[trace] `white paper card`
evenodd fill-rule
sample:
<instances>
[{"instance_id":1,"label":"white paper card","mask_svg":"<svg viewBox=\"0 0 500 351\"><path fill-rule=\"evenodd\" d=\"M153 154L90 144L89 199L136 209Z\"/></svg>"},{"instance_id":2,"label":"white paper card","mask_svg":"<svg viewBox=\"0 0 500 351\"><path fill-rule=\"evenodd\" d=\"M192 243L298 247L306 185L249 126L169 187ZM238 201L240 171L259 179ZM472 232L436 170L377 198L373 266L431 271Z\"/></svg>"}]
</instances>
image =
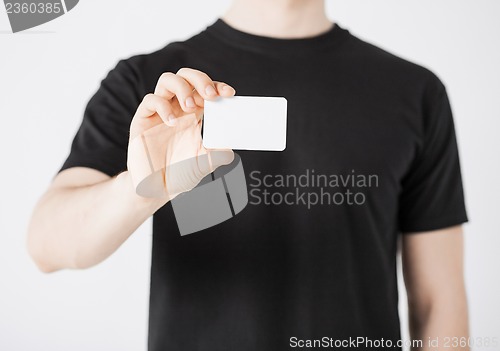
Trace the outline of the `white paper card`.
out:
<instances>
[{"instance_id":1,"label":"white paper card","mask_svg":"<svg viewBox=\"0 0 500 351\"><path fill-rule=\"evenodd\" d=\"M286 147L287 101L284 97L262 97L236 96L229 98L222 98L212 101L205 101L204 108L203 145L207 148L266 151L283 151Z\"/></svg>"}]
</instances>

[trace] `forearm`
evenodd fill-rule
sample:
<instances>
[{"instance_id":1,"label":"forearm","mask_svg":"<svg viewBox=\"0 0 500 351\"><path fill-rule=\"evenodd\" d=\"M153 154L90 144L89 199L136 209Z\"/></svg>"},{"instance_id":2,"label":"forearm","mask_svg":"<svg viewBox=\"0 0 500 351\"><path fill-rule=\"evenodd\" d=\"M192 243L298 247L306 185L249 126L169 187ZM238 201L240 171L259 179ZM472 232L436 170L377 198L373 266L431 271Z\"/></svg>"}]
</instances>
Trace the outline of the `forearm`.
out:
<instances>
[{"instance_id":1,"label":"forearm","mask_svg":"<svg viewBox=\"0 0 500 351\"><path fill-rule=\"evenodd\" d=\"M51 189L44 195L34 211L28 232L28 250L41 270L48 272L66 268L87 268L100 262L111 254L149 217L164 204L165 200L154 200L142 198L135 194L128 173L125 172L115 177L96 184L80 187L66 187Z\"/></svg>"},{"instance_id":2,"label":"forearm","mask_svg":"<svg viewBox=\"0 0 500 351\"><path fill-rule=\"evenodd\" d=\"M412 340L422 340L422 347L413 347L411 351L427 351L450 350L469 351L467 344L469 335L468 326L468 316L465 292L455 292L442 301L435 301L426 305L426 307L419 307L410 305L410 332Z\"/></svg>"}]
</instances>

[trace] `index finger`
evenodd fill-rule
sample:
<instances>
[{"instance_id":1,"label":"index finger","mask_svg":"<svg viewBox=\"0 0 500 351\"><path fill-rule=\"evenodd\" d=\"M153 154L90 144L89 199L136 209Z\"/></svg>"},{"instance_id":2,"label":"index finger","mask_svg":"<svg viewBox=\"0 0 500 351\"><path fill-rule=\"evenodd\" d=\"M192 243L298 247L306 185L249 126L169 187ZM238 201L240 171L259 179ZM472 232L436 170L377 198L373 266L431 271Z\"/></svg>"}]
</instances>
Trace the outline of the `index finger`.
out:
<instances>
[{"instance_id":1,"label":"index finger","mask_svg":"<svg viewBox=\"0 0 500 351\"><path fill-rule=\"evenodd\" d=\"M215 99L219 96L226 96L226 92L220 95L220 91L217 86L218 82L214 82L207 74L198 70L189 68L182 68L176 73L186 80L189 84L193 86L200 96L207 100Z\"/></svg>"}]
</instances>

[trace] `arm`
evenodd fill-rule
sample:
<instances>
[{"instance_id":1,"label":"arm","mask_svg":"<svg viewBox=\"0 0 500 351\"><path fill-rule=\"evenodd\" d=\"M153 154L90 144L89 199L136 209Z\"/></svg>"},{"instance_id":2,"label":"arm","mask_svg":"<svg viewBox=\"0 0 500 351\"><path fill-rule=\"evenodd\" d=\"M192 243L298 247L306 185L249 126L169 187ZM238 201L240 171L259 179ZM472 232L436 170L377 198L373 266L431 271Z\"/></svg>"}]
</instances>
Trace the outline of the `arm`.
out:
<instances>
[{"instance_id":1,"label":"arm","mask_svg":"<svg viewBox=\"0 0 500 351\"><path fill-rule=\"evenodd\" d=\"M431 232L411 233L403 235L402 244L402 255L404 279L406 284L409 306L410 332L412 339L423 340L423 350L446 350L443 346L445 337L463 337L468 338L468 317L466 296L463 273L463 234L461 225ZM428 338L434 339L439 336L439 348L430 348L427 342ZM467 346L453 350L470 350Z\"/></svg>"},{"instance_id":2,"label":"arm","mask_svg":"<svg viewBox=\"0 0 500 351\"><path fill-rule=\"evenodd\" d=\"M153 199L137 196L132 180L133 171L141 168L142 154L136 149L129 148L128 157L128 170L112 178L97 170L81 167L70 168L57 175L53 183L36 206L28 230L28 251L40 269L45 272L51 272L65 268L87 268L100 262L113 253L144 221L172 198L167 196L157 199ZM172 158L181 164L183 159L194 161L181 168L163 166L167 170L164 181L157 183L156 193L162 194L165 187L186 191L196 186L201 179L219 166L230 163L232 159L232 150L221 150L211 160L210 166L202 169L198 161L200 155L209 153L202 145L199 123L185 123L194 119L181 118L200 114L203 107L204 99L233 96L236 91L225 83L214 82L204 73L192 69L182 68L177 74L165 73L160 77L154 93L146 96L137 109L130 126L130 142L155 126L166 124L164 137L168 139ZM151 143L152 152L161 155L166 150L163 138L161 144ZM190 139L175 136L182 124L183 130L193 134ZM186 140L190 141L189 148L182 144ZM179 149L181 157L175 154ZM179 123L174 122L178 118Z\"/></svg>"},{"instance_id":3,"label":"arm","mask_svg":"<svg viewBox=\"0 0 500 351\"><path fill-rule=\"evenodd\" d=\"M150 216L166 202L162 200L141 198L135 194L128 171L112 178L94 169L77 167L63 171L57 176L34 210L28 231L28 251L40 269L45 272L51 272L64 268L87 268L100 262L110 255Z\"/></svg>"}]
</instances>

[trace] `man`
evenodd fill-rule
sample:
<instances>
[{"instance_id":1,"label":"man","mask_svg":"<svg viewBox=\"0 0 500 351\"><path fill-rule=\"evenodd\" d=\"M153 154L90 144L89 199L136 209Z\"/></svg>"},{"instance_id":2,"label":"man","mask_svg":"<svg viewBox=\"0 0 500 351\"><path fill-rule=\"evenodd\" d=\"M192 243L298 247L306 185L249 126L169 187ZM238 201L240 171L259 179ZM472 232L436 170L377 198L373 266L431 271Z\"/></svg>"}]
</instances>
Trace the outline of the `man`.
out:
<instances>
[{"instance_id":1,"label":"man","mask_svg":"<svg viewBox=\"0 0 500 351\"><path fill-rule=\"evenodd\" d=\"M408 295L412 338L423 342L413 348L431 350L428 340L438 338L444 351L444 337L468 337L467 309L463 277L462 223L467 222L453 121L444 85L430 71L394 56L359 39L326 18L323 0L235 0L226 15L200 34L184 42L173 43L152 54L136 56L120 62L105 79L89 104L68 158L34 212L29 231L28 248L41 271L50 272L66 268L85 268L99 263L115 251L148 217L154 214L149 336L149 350L284 350L326 342L337 349L352 348L349 340L363 338L354 348L366 351L385 339L384 349L399 349L400 330L397 304L396 259L398 238L401 238L404 274ZM282 152L239 151L252 194L249 205L234 218L211 228L186 236L180 236L168 198L153 199L137 196L129 172L138 165L129 141L155 126L201 111L205 100L232 97L237 89L239 95L284 96L288 101L287 149ZM328 192L324 203L307 206L299 195L293 203L265 202L261 195L266 191L271 194ZM318 189L313 183L281 185L271 179L314 174L341 181ZM349 194L361 194L356 203L344 201L327 202L329 196ZM232 156L228 154L213 167L231 162ZM350 175L359 181L342 182Z\"/></svg>"}]
</instances>

